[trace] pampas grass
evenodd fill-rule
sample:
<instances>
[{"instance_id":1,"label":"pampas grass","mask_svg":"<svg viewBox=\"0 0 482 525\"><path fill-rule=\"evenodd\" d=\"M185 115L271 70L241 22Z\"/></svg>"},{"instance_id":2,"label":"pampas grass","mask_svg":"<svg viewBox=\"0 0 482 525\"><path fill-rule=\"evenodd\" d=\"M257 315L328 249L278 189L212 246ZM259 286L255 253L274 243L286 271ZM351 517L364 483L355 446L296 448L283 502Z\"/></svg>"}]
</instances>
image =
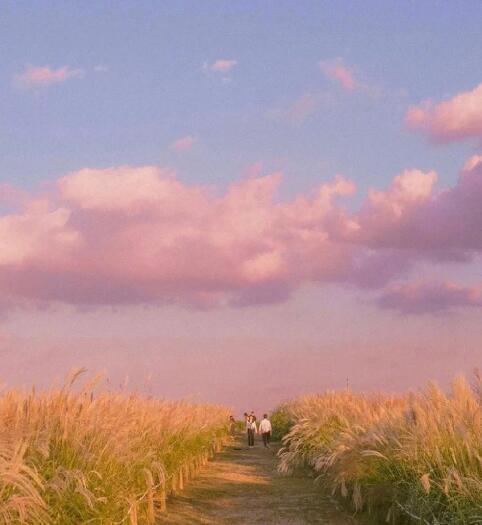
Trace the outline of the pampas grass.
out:
<instances>
[{"instance_id":1,"label":"pampas grass","mask_svg":"<svg viewBox=\"0 0 482 525\"><path fill-rule=\"evenodd\" d=\"M383 395L362 395L349 392L328 392L322 395L304 396L281 407L282 418L292 421L292 427L283 439L283 447L279 452L281 472L288 472L300 466L308 466L318 474L318 480L333 493L341 497L356 511L364 511L371 515L371 523L415 523L447 525L482 523L482 449L481 384L479 376L472 389L464 378L455 379L448 395L432 383L422 392L399 397Z\"/></svg>"},{"instance_id":2,"label":"pampas grass","mask_svg":"<svg viewBox=\"0 0 482 525\"><path fill-rule=\"evenodd\" d=\"M223 407L152 399L133 394L102 392L94 396L92 383L73 391L71 384L75 378L76 373L65 387L40 393L10 390L0 395L0 524L68 525L91 524L153 524L166 507L166 498L183 486L221 445L227 434L228 411Z\"/></svg>"}]
</instances>

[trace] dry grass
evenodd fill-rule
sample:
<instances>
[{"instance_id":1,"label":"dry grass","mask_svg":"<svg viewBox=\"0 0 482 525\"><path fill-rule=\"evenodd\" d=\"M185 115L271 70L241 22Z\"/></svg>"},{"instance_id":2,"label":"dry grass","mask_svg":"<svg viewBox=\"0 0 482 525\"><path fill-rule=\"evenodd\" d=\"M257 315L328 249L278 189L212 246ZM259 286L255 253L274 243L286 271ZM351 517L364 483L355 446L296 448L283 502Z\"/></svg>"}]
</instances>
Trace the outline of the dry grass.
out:
<instances>
[{"instance_id":1,"label":"dry grass","mask_svg":"<svg viewBox=\"0 0 482 525\"><path fill-rule=\"evenodd\" d=\"M284 447L280 450L280 469L285 472L306 464L318 473L320 482L347 501L357 511L367 511L375 522L441 524L482 524L482 450L481 383L479 377L473 389L462 377L453 382L451 393L446 394L433 384L421 393L398 397L379 395L359 395L348 392L329 392L325 394L302 397L282 407L276 417L292 422L292 427L283 440Z\"/></svg>"},{"instance_id":2,"label":"dry grass","mask_svg":"<svg viewBox=\"0 0 482 525\"><path fill-rule=\"evenodd\" d=\"M181 489L226 437L228 412L223 407L150 399L139 396L105 392L94 396L92 383L74 392L69 383L66 387L38 394L34 392L9 391L0 396L0 524L61 524L152 524L165 508L167 495Z\"/></svg>"}]
</instances>

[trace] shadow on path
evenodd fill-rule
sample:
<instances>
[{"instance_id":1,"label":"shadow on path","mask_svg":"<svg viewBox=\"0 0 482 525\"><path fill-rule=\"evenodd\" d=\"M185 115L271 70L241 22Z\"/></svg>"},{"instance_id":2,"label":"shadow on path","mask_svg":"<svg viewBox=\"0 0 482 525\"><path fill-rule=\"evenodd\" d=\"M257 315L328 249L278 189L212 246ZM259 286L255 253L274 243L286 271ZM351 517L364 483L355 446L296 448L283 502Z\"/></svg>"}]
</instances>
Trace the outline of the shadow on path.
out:
<instances>
[{"instance_id":1,"label":"shadow on path","mask_svg":"<svg viewBox=\"0 0 482 525\"><path fill-rule=\"evenodd\" d=\"M302 475L284 476L276 471L276 448L266 449L258 442L252 450L248 448L240 436L232 446L228 446L212 460L187 487L183 493L168 502L168 511L160 523L171 525L194 525L198 524L221 525L266 524L293 525L319 524L332 525L352 525L356 523L340 511L330 499L320 491L311 478Z\"/></svg>"}]
</instances>

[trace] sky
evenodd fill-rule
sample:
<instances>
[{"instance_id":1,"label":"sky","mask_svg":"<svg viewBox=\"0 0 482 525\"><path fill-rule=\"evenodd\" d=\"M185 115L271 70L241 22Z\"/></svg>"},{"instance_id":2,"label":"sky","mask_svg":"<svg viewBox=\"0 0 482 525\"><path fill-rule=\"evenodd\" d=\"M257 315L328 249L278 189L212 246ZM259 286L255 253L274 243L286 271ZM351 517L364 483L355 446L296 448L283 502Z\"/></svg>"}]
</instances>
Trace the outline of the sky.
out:
<instances>
[{"instance_id":1,"label":"sky","mask_svg":"<svg viewBox=\"0 0 482 525\"><path fill-rule=\"evenodd\" d=\"M456 375L481 366L482 260L482 5L479 1L441 2L300 2L270 1L2 2L0 15L0 376L4 388L57 383L74 367L84 367L113 386L166 397L184 397L262 411L299 394L349 386L356 391L417 389L431 379L445 385Z\"/></svg>"}]
</instances>

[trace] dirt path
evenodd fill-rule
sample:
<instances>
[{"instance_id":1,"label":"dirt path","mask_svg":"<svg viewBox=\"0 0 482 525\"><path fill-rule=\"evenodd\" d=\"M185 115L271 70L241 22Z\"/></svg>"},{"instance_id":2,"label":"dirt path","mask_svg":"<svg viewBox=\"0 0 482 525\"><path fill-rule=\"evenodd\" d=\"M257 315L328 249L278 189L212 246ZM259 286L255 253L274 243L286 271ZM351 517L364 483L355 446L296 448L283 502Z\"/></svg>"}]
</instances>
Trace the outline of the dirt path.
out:
<instances>
[{"instance_id":1,"label":"dirt path","mask_svg":"<svg viewBox=\"0 0 482 525\"><path fill-rule=\"evenodd\" d=\"M198 524L221 525L266 524L289 525L321 524L330 525L354 525L353 521L336 508L333 502L317 488L312 479L302 476L282 476L276 472L276 459L274 450L265 449L258 441L254 449L248 449L243 440L238 439L233 446L228 447L216 456L190 484L182 494L168 502L168 511L161 523L172 525L194 525Z\"/></svg>"}]
</instances>

